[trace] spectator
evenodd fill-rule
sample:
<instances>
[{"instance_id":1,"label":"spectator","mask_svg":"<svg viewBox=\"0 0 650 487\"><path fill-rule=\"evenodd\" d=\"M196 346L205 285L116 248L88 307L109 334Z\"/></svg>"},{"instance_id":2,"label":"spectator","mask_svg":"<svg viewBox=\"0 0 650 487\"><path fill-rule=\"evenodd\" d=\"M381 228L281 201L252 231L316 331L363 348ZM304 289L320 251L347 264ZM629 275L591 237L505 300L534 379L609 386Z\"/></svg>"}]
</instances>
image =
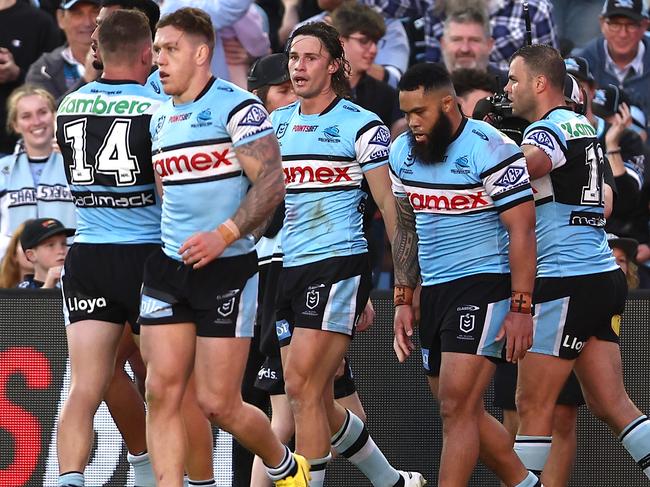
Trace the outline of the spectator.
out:
<instances>
[{"instance_id":1,"label":"spectator","mask_svg":"<svg viewBox=\"0 0 650 487\"><path fill-rule=\"evenodd\" d=\"M397 91L386 83L369 76L368 72L374 63L378 50L378 42L384 36L386 29L383 17L370 7L352 2L346 2L334 11L331 17L331 23L338 30L344 49L345 57L350 64L349 82L353 100L362 107L378 115L384 124L390 128L392 133L397 135L406 128L403 116L400 110Z\"/></svg>"},{"instance_id":2,"label":"spectator","mask_svg":"<svg viewBox=\"0 0 650 487\"><path fill-rule=\"evenodd\" d=\"M13 152L16 139L4 130L7 115L6 110L6 101L12 91L23 83L29 66L44 52L48 52L60 45L60 36L58 28L48 14L31 5L27 2L14 0L0 0L0 156L9 154Z\"/></svg>"},{"instance_id":3,"label":"spectator","mask_svg":"<svg viewBox=\"0 0 650 487\"><path fill-rule=\"evenodd\" d=\"M478 101L484 99L493 95L498 87L495 78L485 71L474 69L458 69L451 73L452 82L454 86L463 114L468 117L472 116L475 107Z\"/></svg>"},{"instance_id":4,"label":"spectator","mask_svg":"<svg viewBox=\"0 0 650 487\"><path fill-rule=\"evenodd\" d=\"M280 107L288 105L297 100L289 75L287 67L287 56L283 53L275 53L257 60L251 67L247 80L247 89L257 96L261 101L269 113Z\"/></svg>"},{"instance_id":5,"label":"spectator","mask_svg":"<svg viewBox=\"0 0 650 487\"><path fill-rule=\"evenodd\" d=\"M100 9L99 0L69 0L63 2L57 12L58 24L65 33L67 43L51 52L45 53L38 58L30 67L26 77L26 82L41 86L52 94L56 100L60 97L84 75L85 71L84 65L88 55L91 44L91 36L96 24L96 19Z\"/></svg>"},{"instance_id":6,"label":"spectator","mask_svg":"<svg viewBox=\"0 0 650 487\"><path fill-rule=\"evenodd\" d=\"M26 257L19 240L24 228L24 223L18 226L14 232L10 240L5 254L0 263L0 288L11 288L15 287L26 278L27 274L33 274L34 270L34 266Z\"/></svg>"},{"instance_id":7,"label":"spectator","mask_svg":"<svg viewBox=\"0 0 650 487\"><path fill-rule=\"evenodd\" d=\"M18 288L51 288L58 287L64 262L68 249L66 238L73 235L76 230L65 227L60 221L50 218L41 218L27 221L20 237L20 242L26 257L34 266L34 274L28 276L18 284Z\"/></svg>"},{"instance_id":8,"label":"spectator","mask_svg":"<svg viewBox=\"0 0 650 487\"><path fill-rule=\"evenodd\" d=\"M408 66L410 50L407 34L400 20L393 18L385 19L386 31L382 38L378 41L375 61L367 71L367 74L378 80L384 81L395 88L402 74ZM318 4L324 11L304 21L296 27L308 22L331 21L331 17L337 9L346 2L352 2L356 0L318 0ZM370 4L372 0L363 3Z\"/></svg>"},{"instance_id":9,"label":"spectator","mask_svg":"<svg viewBox=\"0 0 650 487\"><path fill-rule=\"evenodd\" d=\"M650 39L644 36L649 24L644 7L641 0L607 0L600 18L600 24L602 35L588 44L579 54L587 60L591 68L597 85L603 87L613 84L624 90L631 96L635 98L647 118L650 111L650 91L648 85L650 78Z\"/></svg>"},{"instance_id":10,"label":"spectator","mask_svg":"<svg viewBox=\"0 0 650 487\"><path fill-rule=\"evenodd\" d=\"M516 50L525 44L525 18L523 8L524 1L516 0L503 0L497 1L477 0L425 0L427 7L424 12L425 26L426 60L434 62L441 61L440 39L444 31L444 21L447 16L448 8L452 6L454 10L461 10L461 2L468 6L475 6L487 5L492 33L495 43L491 53L490 59L500 70L508 71L509 60ZM554 47L558 45L550 0L528 0L531 21L532 43L537 44L548 44Z\"/></svg>"},{"instance_id":11,"label":"spectator","mask_svg":"<svg viewBox=\"0 0 650 487\"><path fill-rule=\"evenodd\" d=\"M440 40L440 45L443 59L448 71L453 75L454 71L464 68L488 72L494 77L499 77L499 87L503 88L507 82L507 71L500 70L497 66L490 62L490 55L495 43L491 35L488 11L484 4L473 8L451 11L444 22L444 28L443 35Z\"/></svg>"},{"instance_id":12,"label":"spectator","mask_svg":"<svg viewBox=\"0 0 650 487\"><path fill-rule=\"evenodd\" d=\"M52 95L43 89L28 85L23 85L11 94L8 101L8 111L7 130L21 136L20 148L15 154L0 158L0 256L18 225L28 219L46 216L56 217L68 226L76 227L76 220L72 198L67 183L62 159L59 152L53 150L55 104Z\"/></svg>"},{"instance_id":13,"label":"spectator","mask_svg":"<svg viewBox=\"0 0 650 487\"><path fill-rule=\"evenodd\" d=\"M637 289L639 286L638 268L636 264L636 258L638 247L638 241L628 238L621 238L613 234L608 234L608 243L613 253L617 263L625 274L627 282L628 289Z\"/></svg>"}]
</instances>

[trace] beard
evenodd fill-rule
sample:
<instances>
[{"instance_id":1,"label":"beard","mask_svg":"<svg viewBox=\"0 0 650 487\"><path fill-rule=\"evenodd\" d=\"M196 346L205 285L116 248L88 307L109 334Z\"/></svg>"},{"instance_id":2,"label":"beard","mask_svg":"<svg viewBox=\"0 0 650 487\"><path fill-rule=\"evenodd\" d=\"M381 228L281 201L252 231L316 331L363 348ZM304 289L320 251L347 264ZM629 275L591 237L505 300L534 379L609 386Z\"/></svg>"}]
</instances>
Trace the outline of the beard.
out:
<instances>
[{"instance_id":1,"label":"beard","mask_svg":"<svg viewBox=\"0 0 650 487\"><path fill-rule=\"evenodd\" d=\"M427 135L427 140L424 142L417 142L412 132L409 130L409 137L411 144L413 155L420 161L425 164L431 164L443 162L443 158L453 138L451 121L440 108L438 120Z\"/></svg>"}]
</instances>

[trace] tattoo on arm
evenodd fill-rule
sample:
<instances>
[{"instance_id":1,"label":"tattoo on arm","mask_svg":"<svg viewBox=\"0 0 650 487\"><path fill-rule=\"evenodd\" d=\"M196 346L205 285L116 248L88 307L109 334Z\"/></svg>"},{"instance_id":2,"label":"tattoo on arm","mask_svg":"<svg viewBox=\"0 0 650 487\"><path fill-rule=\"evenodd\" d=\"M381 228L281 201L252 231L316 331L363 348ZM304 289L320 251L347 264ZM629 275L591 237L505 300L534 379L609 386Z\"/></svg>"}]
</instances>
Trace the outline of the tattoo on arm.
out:
<instances>
[{"instance_id":1,"label":"tattoo on arm","mask_svg":"<svg viewBox=\"0 0 650 487\"><path fill-rule=\"evenodd\" d=\"M395 284L416 288L420 276L420 272L418 258L418 238L415 227L415 214L407 198L396 198L397 218L397 224L395 234L392 245L392 251L394 264Z\"/></svg>"},{"instance_id":2,"label":"tattoo on arm","mask_svg":"<svg viewBox=\"0 0 650 487\"><path fill-rule=\"evenodd\" d=\"M285 191L280 152L276 137L272 134L260 138L236 148L237 156L254 159L260 162L255 174L247 174L253 183L253 185L242 202L232 219L239 229L242 235L254 233L256 239L262 235L273 216L274 210L284 197Z\"/></svg>"}]
</instances>

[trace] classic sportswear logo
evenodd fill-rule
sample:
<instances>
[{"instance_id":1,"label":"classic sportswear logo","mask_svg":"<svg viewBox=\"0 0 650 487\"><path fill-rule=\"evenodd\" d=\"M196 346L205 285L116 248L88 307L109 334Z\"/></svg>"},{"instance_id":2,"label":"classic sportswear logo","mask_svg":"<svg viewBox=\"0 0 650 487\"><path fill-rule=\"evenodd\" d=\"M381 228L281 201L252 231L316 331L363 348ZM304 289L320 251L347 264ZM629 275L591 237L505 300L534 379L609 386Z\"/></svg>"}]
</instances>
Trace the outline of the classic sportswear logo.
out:
<instances>
[{"instance_id":1,"label":"classic sportswear logo","mask_svg":"<svg viewBox=\"0 0 650 487\"><path fill-rule=\"evenodd\" d=\"M82 114L105 115L140 115L148 112L152 108L152 103L129 97L125 97L115 100L109 101L100 95L96 95L94 98L88 97L75 96L65 99L58 111L59 114Z\"/></svg>"},{"instance_id":2,"label":"classic sportswear logo","mask_svg":"<svg viewBox=\"0 0 650 487\"><path fill-rule=\"evenodd\" d=\"M71 298L67 298L68 308L68 312L81 311L85 312L89 314L93 313L96 308L105 308L107 304L105 297L83 299L75 297Z\"/></svg>"}]
</instances>

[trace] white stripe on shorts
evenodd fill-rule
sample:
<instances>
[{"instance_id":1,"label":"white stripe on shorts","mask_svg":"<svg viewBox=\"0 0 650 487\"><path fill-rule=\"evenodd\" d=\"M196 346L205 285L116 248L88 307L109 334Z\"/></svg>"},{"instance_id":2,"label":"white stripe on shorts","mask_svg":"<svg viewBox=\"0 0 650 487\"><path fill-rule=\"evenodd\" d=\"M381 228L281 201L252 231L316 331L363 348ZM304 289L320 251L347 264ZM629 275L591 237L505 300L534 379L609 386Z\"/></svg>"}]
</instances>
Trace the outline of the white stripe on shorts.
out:
<instances>
[{"instance_id":1,"label":"white stripe on shorts","mask_svg":"<svg viewBox=\"0 0 650 487\"><path fill-rule=\"evenodd\" d=\"M323 317L322 330L336 332L351 335L355 324L356 303L360 282L361 276L359 275L334 283L331 287L327 303L324 310Z\"/></svg>"}]
</instances>

